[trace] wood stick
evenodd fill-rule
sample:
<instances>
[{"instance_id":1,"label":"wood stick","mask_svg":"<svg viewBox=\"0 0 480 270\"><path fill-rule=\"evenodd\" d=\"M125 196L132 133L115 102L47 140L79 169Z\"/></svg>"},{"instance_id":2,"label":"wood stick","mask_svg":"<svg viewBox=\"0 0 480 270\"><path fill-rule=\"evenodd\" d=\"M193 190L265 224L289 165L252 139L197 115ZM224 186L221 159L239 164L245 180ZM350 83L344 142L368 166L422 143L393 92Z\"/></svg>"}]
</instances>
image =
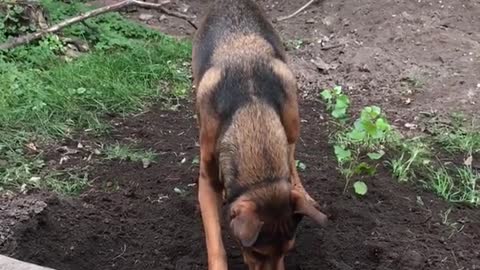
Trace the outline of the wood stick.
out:
<instances>
[{"instance_id":1,"label":"wood stick","mask_svg":"<svg viewBox=\"0 0 480 270\"><path fill-rule=\"evenodd\" d=\"M155 8L159 9L164 13L168 15L173 16L187 20L192 26L196 26L189 20L194 19L187 15L167 10L167 9L163 6L172 2L169 0L165 0L160 3L153 3L145 2L138 0L125 0L120 2L92 10L71 18L70 18L41 31L27 34L22 36L10 39L6 42L0 45L0 50L6 50L14 48L18 46L26 44L39 39L43 37L48 34L56 32L66 27L78 22L81 22L89 18L103 14L109 12L115 11L128 6L133 5L138 6L144 8Z\"/></svg>"},{"instance_id":2,"label":"wood stick","mask_svg":"<svg viewBox=\"0 0 480 270\"><path fill-rule=\"evenodd\" d=\"M277 18L277 20L275 21L279 22L287 20L291 18L292 18L297 15L308 7L316 1L317 0L310 0L310 1L290 15Z\"/></svg>"}]
</instances>

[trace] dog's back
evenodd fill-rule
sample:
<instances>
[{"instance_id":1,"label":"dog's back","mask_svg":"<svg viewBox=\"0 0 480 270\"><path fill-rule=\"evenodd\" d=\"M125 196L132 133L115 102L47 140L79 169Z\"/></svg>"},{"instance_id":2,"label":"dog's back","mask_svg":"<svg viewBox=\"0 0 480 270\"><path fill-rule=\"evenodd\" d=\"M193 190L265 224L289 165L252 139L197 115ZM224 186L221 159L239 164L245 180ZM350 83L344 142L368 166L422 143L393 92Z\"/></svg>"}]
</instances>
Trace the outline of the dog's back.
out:
<instances>
[{"instance_id":1,"label":"dog's back","mask_svg":"<svg viewBox=\"0 0 480 270\"><path fill-rule=\"evenodd\" d=\"M212 0L211 5L195 37L195 46L193 52L193 72L194 78L197 83L201 80L205 72L212 66L217 64L221 61L227 59L234 60L229 57L243 56L244 58L268 55L275 57L283 61L285 60L285 54L282 43L272 26L270 22L266 20L263 12L252 0Z\"/></svg>"},{"instance_id":2,"label":"dog's back","mask_svg":"<svg viewBox=\"0 0 480 270\"><path fill-rule=\"evenodd\" d=\"M199 84L209 70L217 70L217 76L206 76L205 81L212 80L213 89L209 89L210 103L214 112L220 119L220 133L217 143L217 152L221 176L228 200L232 201L255 185L262 184L277 191L276 184L288 182L289 172L287 138L280 117L286 93L283 81L288 78L281 77L277 63L285 61L285 54L280 39L257 5L250 0L215 0L196 36L193 60L193 70L195 82ZM265 192L275 197L275 192ZM271 198L278 203L278 198ZM287 197L288 189L284 189Z\"/></svg>"}]
</instances>

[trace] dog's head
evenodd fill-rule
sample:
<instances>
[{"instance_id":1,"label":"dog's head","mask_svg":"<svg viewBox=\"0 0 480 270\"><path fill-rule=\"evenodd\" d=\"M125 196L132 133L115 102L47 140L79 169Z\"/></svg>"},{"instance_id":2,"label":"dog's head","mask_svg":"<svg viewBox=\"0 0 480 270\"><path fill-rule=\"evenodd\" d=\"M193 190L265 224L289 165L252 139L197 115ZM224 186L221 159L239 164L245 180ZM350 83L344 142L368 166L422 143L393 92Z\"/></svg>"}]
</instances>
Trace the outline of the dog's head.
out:
<instances>
[{"instance_id":1,"label":"dog's head","mask_svg":"<svg viewBox=\"0 0 480 270\"><path fill-rule=\"evenodd\" d=\"M284 257L294 247L295 241L295 232L297 227L303 216L311 218L317 223L321 225L325 225L327 220L327 216L315 208L311 203L307 201L304 195L300 192L291 188L289 184L287 189L283 188L264 189L245 194L232 203L229 210L230 218L230 228L234 236L241 246L244 259L250 270L284 270Z\"/></svg>"}]
</instances>

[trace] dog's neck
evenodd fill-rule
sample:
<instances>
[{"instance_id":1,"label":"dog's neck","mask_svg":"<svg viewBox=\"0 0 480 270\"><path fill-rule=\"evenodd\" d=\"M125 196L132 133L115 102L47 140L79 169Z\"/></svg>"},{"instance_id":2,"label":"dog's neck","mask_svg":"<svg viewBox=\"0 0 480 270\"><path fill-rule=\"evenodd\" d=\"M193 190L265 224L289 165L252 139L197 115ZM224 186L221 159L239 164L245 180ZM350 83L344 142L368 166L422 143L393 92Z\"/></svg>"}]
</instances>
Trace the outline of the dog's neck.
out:
<instances>
[{"instance_id":1,"label":"dog's neck","mask_svg":"<svg viewBox=\"0 0 480 270\"><path fill-rule=\"evenodd\" d=\"M252 102L237 111L217 144L217 153L219 164L219 170L221 181L225 189L227 201L231 202L246 192L253 190L263 190L269 187L273 187L280 182L288 183L290 173L288 165L288 145L285 133L279 117L275 110L268 105L260 102Z\"/></svg>"}]
</instances>

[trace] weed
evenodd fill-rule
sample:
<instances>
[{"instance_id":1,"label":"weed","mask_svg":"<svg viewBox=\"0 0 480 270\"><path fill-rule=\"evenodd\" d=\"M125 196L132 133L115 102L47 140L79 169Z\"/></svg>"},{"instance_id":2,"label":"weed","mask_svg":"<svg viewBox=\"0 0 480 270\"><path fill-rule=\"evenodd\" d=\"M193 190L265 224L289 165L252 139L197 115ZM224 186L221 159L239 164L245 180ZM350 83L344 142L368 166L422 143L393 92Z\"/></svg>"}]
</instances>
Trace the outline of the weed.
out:
<instances>
[{"instance_id":1,"label":"weed","mask_svg":"<svg viewBox=\"0 0 480 270\"><path fill-rule=\"evenodd\" d=\"M455 233L457 233L461 232L464 228L465 225L454 221L450 221L450 215L452 211L452 208L448 208L445 212L441 213L440 212L441 221L442 219L442 224L450 228L451 230L451 232L448 238L450 239Z\"/></svg>"},{"instance_id":2,"label":"weed","mask_svg":"<svg viewBox=\"0 0 480 270\"><path fill-rule=\"evenodd\" d=\"M132 148L126 145L115 144L105 148L106 159L112 160L127 161L138 162L142 162L144 168L150 167L150 164L154 163L157 156L157 154L152 151L148 150L146 151Z\"/></svg>"},{"instance_id":3,"label":"weed","mask_svg":"<svg viewBox=\"0 0 480 270\"><path fill-rule=\"evenodd\" d=\"M288 50L298 50L305 46L305 42L303 40L299 39L292 39L294 40L289 40L285 42L285 46L287 49Z\"/></svg>"},{"instance_id":4,"label":"weed","mask_svg":"<svg viewBox=\"0 0 480 270\"><path fill-rule=\"evenodd\" d=\"M438 130L438 134L434 137L434 141L444 149L448 152L452 154L457 154L461 153L469 155L480 153L480 131L474 130L468 128L462 127L450 127L448 128L443 128Z\"/></svg>"},{"instance_id":5,"label":"weed","mask_svg":"<svg viewBox=\"0 0 480 270\"><path fill-rule=\"evenodd\" d=\"M429 166L431 164L430 157L430 152L427 147L424 143L417 139L412 139L401 142L396 147L398 157L393 157L385 163L392 169L392 174L398 181L402 182L406 182L415 177L415 172L417 168Z\"/></svg>"},{"instance_id":6,"label":"weed","mask_svg":"<svg viewBox=\"0 0 480 270\"><path fill-rule=\"evenodd\" d=\"M480 179L480 175L472 170L472 168L464 167L447 168L443 166L437 169L431 169L427 183L428 186L438 195L448 201L456 203L462 203L474 206L480 206L480 191L479 187Z\"/></svg>"},{"instance_id":7,"label":"weed","mask_svg":"<svg viewBox=\"0 0 480 270\"><path fill-rule=\"evenodd\" d=\"M307 166L305 166L307 165L299 160L294 161L296 162L296 168L301 171L305 171Z\"/></svg>"}]
</instances>

